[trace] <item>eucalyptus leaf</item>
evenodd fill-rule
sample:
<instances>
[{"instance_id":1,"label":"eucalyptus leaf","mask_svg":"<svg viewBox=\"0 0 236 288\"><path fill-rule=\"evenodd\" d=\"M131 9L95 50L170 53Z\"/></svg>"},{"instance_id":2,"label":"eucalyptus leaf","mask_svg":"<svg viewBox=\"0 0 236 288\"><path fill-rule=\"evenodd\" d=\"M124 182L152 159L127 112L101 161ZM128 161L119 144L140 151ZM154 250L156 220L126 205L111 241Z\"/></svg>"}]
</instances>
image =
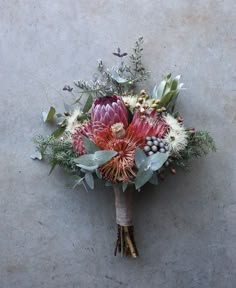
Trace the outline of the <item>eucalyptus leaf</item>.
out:
<instances>
[{"instance_id":1,"label":"eucalyptus leaf","mask_svg":"<svg viewBox=\"0 0 236 288\"><path fill-rule=\"evenodd\" d=\"M84 142L85 149L88 154L91 154L95 152L100 150L100 148L90 139L84 136L82 136L83 144Z\"/></svg>"},{"instance_id":2,"label":"eucalyptus leaf","mask_svg":"<svg viewBox=\"0 0 236 288\"><path fill-rule=\"evenodd\" d=\"M38 160L42 160L43 156L42 158L42 153L39 151L37 151L30 156L32 158L30 159L36 160L37 159Z\"/></svg>"},{"instance_id":3,"label":"eucalyptus leaf","mask_svg":"<svg viewBox=\"0 0 236 288\"><path fill-rule=\"evenodd\" d=\"M149 166L152 171L155 171L161 168L168 158L169 157L169 153L162 153L158 152L148 157L148 168Z\"/></svg>"},{"instance_id":4,"label":"eucalyptus leaf","mask_svg":"<svg viewBox=\"0 0 236 288\"><path fill-rule=\"evenodd\" d=\"M88 166L81 164L77 164L77 166L81 168L81 171L86 173L86 172L90 171L88 172L94 172L98 167L98 165Z\"/></svg>"},{"instance_id":5,"label":"eucalyptus leaf","mask_svg":"<svg viewBox=\"0 0 236 288\"><path fill-rule=\"evenodd\" d=\"M79 176L76 176L76 179L74 184L73 189L77 186L82 184L83 179L84 181L84 176L83 178Z\"/></svg>"},{"instance_id":6,"label":"eucalyptus leaf","mask_svg":"<svg viewBox=\"0 0 236 288\"><path fill-rule=\"evenodd\" d=\"M117 155L117 152L112 150L102 150L100 151L96 151L94 154L94 160L98 165L99 166L103 165L104 164L110 160L115 156Z\"/></svg>"},{"instance_id":7,"label":"eucalyptus leaf","mask_svg":"<svg viewBox=\"0 0 236 288\"><path fill-rule=\"evenodd\" d=\"M142 187L145 183L147 183L152 176L153 175L153 171L149 169L145 170L142 170L140 169L137 174L135 180L135 185L136 189L138 189Z\"/></svg>"},{"instance_id":8,"label":"eucalyptus leaf","mask_svg":"<svg viewBox=\"0 0 236 288\"><path fill-rule=\"evenodd\" d=\"M83 155L79 157L74 160L75 163L79 164L78 166L82 165L88 167L93 166L97 166L98 168L97 161L95 161L95 159L94 154L85 154L87 155Z\"/></svg>"},{"instance_id":9,"label":"eucalyptus leaf","mask_svg":"<svg viewBox=\"0 0 236 288\"><path fill-rule=\"evenodd\" d=\"M42 112L43 120L45 122L52 122L55 114L56 112L55 108L52 106L51 106L48 112Z\"/></svg>"},{"instance_id":10,"label":"eucalyptus leaf","mask_svg":"<svg viewBox=\"0 0 236 288\"><path fill-rule=\"evenodd\" d=\"M149 179L149 182L154 185L158 185L158 178L156 173L153 173L152 177Z\"/></svg>"},{"instance_id":11,"label":"eucalyptus leaf","mask_svg":"<svg viewBox=\"0 0 236 288\"><path fill-rule=\"evenodd\" d=\"M98 178L101 179L102 179L102 174L99 169L96 169L95 172Z\"/></svg>"},{"instance_id":12,"label":"eucalyptus leaf","mask_svg":"<svg viewBox=\"0 0 236 288\"><path fill-rule=\"evenodd\" d=\"M85 174L85 178L84 176L85 181L90 188L93 189L94 189L94 182L93 175L90 173Z\"/></svg>"},{"instance_id":13,"label":"eucalyptus leaf","mask_svg":"<svg viewBox=\"0 0 236 288\"><path fill-rule=\"evenodd\" d=\"M143 165L146 165L147 163L147 157L143 151L139 148L137 146L135 153L135 162L137 167L139 168Z\"/></svg>"}]
</instances>

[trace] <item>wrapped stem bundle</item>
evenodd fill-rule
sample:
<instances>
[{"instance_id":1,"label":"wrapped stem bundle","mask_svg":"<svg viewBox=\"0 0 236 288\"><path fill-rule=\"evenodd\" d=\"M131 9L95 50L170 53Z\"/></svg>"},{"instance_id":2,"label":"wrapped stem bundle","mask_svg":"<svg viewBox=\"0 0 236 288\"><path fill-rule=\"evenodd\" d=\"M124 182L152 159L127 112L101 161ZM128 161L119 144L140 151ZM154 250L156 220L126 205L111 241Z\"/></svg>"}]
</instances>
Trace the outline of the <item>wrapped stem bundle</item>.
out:
<instances>
[{"instance_id":1,"label":"wrapped stem bundle","mask_svg":"<svg viewBox=\"0 0 236 288\"><path fill-rule=\"evenodd\" d=\"M136 258L138 255L138 253L134 238L133 217L133 186L128 186L126 190L127 191L123 191L122 186L118 184L113 184L113 188L115 196L116 221L118 229L118 233L116 245L115 250L115 255L117 254L117 250L121 255L130 256Z\"/></svg>"}]
</instances>

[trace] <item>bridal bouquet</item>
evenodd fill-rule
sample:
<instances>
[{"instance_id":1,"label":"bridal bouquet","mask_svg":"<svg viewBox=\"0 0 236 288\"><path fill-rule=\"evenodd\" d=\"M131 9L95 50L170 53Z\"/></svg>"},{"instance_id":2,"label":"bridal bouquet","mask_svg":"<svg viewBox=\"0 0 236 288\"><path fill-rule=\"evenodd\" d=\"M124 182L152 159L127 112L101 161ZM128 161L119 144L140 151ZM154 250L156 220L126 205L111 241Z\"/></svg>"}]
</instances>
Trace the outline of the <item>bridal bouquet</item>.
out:
<instances>
[{"instance_id":1,"label":"bridal bouquet","mask_svg":"<svg viewBox=\"0 0 236 288\"><path fill-rule=\"evenodd\" d=\"M138 90L137 86L149 76L149 72L145 70L142 61L142 37L137 41L127 64L125 60L128 54L123 52L118 48L117 52L113 53L118 59L118 64L110 69L104 67L102 60L98 61L98 74L93 75L93 80L88 82L82 81L74 82L76 89L66 85L63 90L71 93L74 100L72 105L65 104L65 113L56 113L55 107L50 107L49 112L43 112L43 121L48 122L56 122L57 128L51 135L46 137L40 136L35 139L37 145L36 154L32 155L33 159L48 159L52 166L51 172L58 165L66 169L74 179L74 187L81 184L86 189L94 189L94 179L101 179L106 186L112 186L115 194L116 221L118 228L118 235L115 250L115 256L117 251L124 255L138 257L138 252L134 238L132 211L134 190L140 190L148 181L156 186L168 171L175 174L178 167L186 167L188 160L194 157L200 157L215 149L214 141L208 132L197 131L193 128L184 127L183 118L175 109L175 104L179 93L183 86L180 82L180 76L173 78L170 73L149 93L144 90ZM79 97L75 97L75 93L79 93Z\"/></svg>"}]
</instances>

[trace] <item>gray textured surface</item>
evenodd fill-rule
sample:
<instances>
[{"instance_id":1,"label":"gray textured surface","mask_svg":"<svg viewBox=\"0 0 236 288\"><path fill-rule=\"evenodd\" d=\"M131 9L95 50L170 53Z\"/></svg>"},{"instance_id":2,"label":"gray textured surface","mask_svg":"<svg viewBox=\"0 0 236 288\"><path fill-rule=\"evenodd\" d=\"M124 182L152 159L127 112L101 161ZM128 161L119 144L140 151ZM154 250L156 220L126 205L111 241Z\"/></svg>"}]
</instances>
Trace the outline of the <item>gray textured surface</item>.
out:
<instances>
[{"instance_id":1,"label":"gray textured surface","mask_svg":"<svg viewBox=\"0 0 236 288\"><path fill-rule=\"evenodd\" d=\"M0 143L1 163L0 184L0 288L58 287L127 287L198 288L217 287L235 288L236 283L236 198L235 151L236 129L235 20L236 8L234 0L196 1L181 0L163 1L106 1L64 0L58 1L14 0L8 1L0 0L0 57L1 61L0 76L1 89L0 122L1 139ZM140 34L145 38L145 61L152 74L149 87L166 72L181 73L188 89L181 95L179 107L185 117L186 125L209 130L216 139L218 152L200 161L193 162L191 173L185 174L180 171L176 177L171 177L157 189L148 189L136 195L135 214L136 238L141 257L134 261L113 256L114 241L116 237L114 207L114 199L111 191L98 186L95 192L75 191L65 187L66 180L58 169L51 177L47 176L49 167L42 163L31 161L28 157L33 150L31 138L38 133L47 134L47 129L41 122L40 113L52 104L61 106L62 100L61 86L77 78L88 79L94 69L97 58L101 57L111 65L113 57L111 53L118 45L125 49L130 47Z\"/></svg>"}]
</instances>

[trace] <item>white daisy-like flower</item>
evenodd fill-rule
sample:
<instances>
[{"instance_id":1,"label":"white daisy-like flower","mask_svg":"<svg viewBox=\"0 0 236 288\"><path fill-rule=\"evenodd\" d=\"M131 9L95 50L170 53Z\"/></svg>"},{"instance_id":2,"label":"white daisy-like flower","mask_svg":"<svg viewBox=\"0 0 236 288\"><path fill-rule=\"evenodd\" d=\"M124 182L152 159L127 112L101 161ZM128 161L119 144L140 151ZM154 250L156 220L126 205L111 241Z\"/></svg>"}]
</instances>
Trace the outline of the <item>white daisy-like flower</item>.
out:
<instances>
[{"instance_id":1,"label":"white daisy-like flower","mask_svg":"<svg viewBox=\"0 0 236 288\"><path fill-rule=\"evenodd\" d=\"M171 148L171 150L172 152L177 154L182 150L184 150L188 142L187 139L187 134L184 128L180 130L178 130L170 129L167 133L164 138L165 142L167 142Z\"/></svg>"},{"instance_id":2,"label":"white daisy-like flower","mask_svg":"<svg viewBox=\"0 0 236 288\"><path fill-rule=\"evenodd\" d=\"M180 130L184 129L183 128L182 124L179 123L176 118L175 118L169 114L168 113L165 117L164 115L164 119L167 125L172 129L176 131Z\"/></svg>"},{"instance_id":3,"label":"white daisy-like flower","mask_svg":"<svg viewBox=\"0 0 236 288\"><path fill-rule=\"evenodd\" d=\"M164 117L165 121L169 127L169 130L163 139L170 145L172 152L178 154L181 150L185 149L186 146L188 142L187 137L188 139L188 135L185 129L182 124L179 123L175 118L168 114L168 115Z\"/></svg>"},{"instance_id":4,"label":"white daisy-like flower","mask_svg":"<svg viewBox=\"0 0 236 288\"><path fill-rule=\"evenodd\" d=\"M78 121L77 118L82 115L82 113L80 109L78 108L74 110L71 116L67 117L67 126L65 132L68 132L72 134L76 131L76 127L77 128L81 125Z\"/></svg>"},{"instance_id":5,"label":"white daisy-like flower","mask_svg":"<svg viewBox=\"0 0 236 288\"><path fill-rule=\"evenodd\" d=\"M133 96L129 95L127 96L122 96L122 98L126 106L128 106L128 107L132 112L135 109L136 105L138 102L138 98L137 96Z\"/></svg>"}]
</instances>

